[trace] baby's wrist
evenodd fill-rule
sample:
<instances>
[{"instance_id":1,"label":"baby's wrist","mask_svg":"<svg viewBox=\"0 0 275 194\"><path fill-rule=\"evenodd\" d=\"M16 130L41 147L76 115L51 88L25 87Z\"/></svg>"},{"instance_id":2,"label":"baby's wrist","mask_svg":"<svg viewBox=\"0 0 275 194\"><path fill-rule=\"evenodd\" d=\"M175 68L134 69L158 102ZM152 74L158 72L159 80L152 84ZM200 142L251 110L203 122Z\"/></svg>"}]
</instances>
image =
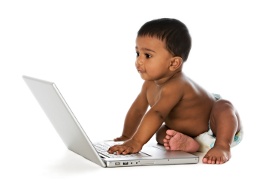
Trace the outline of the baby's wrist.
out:
<instances>
[{"instance_id":1,"label":"baby's wrist","mask_svg":"<svg viewBox=\"0 0 275 194\"><path fill-rule=\"evenodd\" d=\"M145 144L142 140L135 137L132 137L130 140L134 142L136 144L141 147Z\"/></svg>"}]
</instances>

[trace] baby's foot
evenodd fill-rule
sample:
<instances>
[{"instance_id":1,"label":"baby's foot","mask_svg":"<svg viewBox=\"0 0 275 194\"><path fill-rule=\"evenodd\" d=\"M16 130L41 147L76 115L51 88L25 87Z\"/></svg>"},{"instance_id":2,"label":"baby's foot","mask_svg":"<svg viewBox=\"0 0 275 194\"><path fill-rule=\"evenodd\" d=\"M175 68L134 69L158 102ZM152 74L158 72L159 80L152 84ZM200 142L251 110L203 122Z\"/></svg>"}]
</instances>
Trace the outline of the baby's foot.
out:
<instances>
[{"instance_id":1,"label":"baby's foot","mask_svg":"<svg viewBox=\"0 0 275 194\"><path fill-rule=\"evenodd\" d=\"M192 152L196 152L199 148L199 145L197 141L196 141L192 138L179 132L172 130L167 130L166 133L166 135L163 141L164 143L164 147L168 150L179 150L192 153Z\"/></svg>"},{"instance_id":2,"label":"baby's foot","mask_svg":"<svg viewBox=\"0 0 275 194\"><path fill-rule=\"evenodd\" d=\"M203 163L208 164L222 164L228 161L231 157L230 148L228 149L224 147L220 146L215 146L209 150L204 157L202 161Z\"/></svg>"}]
</instances>

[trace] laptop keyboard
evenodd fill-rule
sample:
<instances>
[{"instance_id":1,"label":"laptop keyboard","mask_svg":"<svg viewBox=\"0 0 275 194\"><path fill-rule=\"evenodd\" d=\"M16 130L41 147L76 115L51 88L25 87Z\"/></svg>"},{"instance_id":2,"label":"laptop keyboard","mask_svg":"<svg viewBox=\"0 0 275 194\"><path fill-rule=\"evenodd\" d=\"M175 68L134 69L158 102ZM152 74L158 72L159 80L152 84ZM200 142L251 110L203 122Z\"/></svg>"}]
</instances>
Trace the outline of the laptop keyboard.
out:
<instances>
[{"instance_id":1,"label":"laptop keyboard","mask_svg":"<svg viewBox=\"0 0 275 194\"><path fill-rule=\"evenodd\" d=\"M122 158L137 157L137 156L142 157L146 157L151 156L142 152L140 152L136 154L128 154L124 155L120 154L122 155L112 154L108 153L107 150L108 150L110 146L105 144L100 143L94 144L95 149L101 154L107 157L112 158Z\"/></svg>"}]
</instances>

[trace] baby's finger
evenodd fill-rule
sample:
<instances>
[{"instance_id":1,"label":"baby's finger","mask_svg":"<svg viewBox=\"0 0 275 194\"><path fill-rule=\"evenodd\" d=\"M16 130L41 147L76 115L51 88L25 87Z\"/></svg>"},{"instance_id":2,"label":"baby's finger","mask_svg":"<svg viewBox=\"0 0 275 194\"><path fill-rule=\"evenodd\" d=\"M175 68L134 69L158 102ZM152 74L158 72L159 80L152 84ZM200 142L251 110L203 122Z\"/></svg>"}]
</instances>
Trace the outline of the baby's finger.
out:
<instances>
[{"instance_id":1,"label":"baby's finger","mask_svg":"<svg viewBox=\"0 0 275 194\"><path fill-rule=\"evenodd\" d=\"M118 148L116 145L114 146L113 146L108 149L108 153L112 154L116 152L117 152Z\"/></svg>"},{"instance_id":2,"label":"baby's finger","mask_svg":"<svg viewBox=\"0 0 275 194\"><path fill-rule=\"evenodd\" d=\"M127 147L122 153L124 155L133 153L133 149L131 147Z\"/></svg>"},{"instance_id":3,"label":"baby's finger","mask_svg":"<svg viewBox=\"0 0 275 194\"><path fill-rule=\"evenodd\" d=\"M125 146L117 145L114 146L108 149L110 150L108 152L112 154L118 154L119 155L126 149Z\"/></svg>"},{"instance_id":4,"label":"baby's finger","mask_svg":"<svg viewBox=\"0 0 275 194\"><path fill-rule=\"evenodd\" d=\"M120 155L121 154L123 153L125 149L124 146L118 146L118 148L116 152L116 154Z\"/></svg>"}]
</instances>

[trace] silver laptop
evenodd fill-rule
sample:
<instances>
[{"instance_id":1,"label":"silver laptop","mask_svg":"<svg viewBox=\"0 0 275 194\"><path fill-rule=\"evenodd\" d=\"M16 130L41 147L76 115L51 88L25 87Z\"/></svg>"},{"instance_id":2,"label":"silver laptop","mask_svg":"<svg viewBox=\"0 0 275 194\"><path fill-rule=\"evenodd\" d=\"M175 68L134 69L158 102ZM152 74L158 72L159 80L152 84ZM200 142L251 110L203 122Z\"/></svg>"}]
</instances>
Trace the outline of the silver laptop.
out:
<instances>
[{"instance_id":1,"label":"silver laptop","mask_svg":"<svg viewBox=\"0 0 275 194\"><path fill-rule=\"evenodd\" d=\"M93 143L90 140L62 96L55 83L34 78L27 76L23 76L23 78L47 116L68 149L102 167L113 167L132 166L151 165L186 164L194 164L199 162L199 157L195 155L181 151L166 151L164 147L156 143L151 143L145 144L140 152L136 154L122 155L109 154L107 151L110 146L122 142L106 141Z\"/></svg>"}]
</instances>

